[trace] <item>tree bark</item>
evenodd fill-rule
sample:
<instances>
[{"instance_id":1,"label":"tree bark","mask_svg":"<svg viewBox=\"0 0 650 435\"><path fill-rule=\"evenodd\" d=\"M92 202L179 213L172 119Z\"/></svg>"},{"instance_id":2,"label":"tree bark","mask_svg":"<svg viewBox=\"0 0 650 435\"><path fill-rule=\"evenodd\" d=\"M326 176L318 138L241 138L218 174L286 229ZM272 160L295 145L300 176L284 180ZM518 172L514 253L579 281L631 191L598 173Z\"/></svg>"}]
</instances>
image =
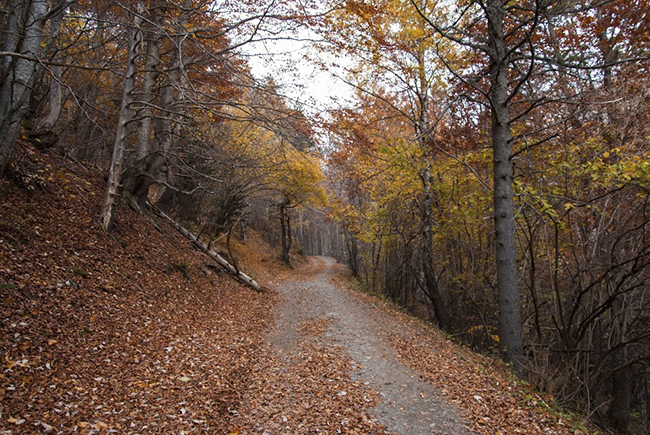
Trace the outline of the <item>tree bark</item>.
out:
<instances>
[{"instance_id":1,"label":"tree bark","mask_svg":"<svg viewBox=\"0 0 650 435\"><path fill-rule=\"evenodd\" d=\"M434 197L431 169L431 164L429 160L421 173L423 185L423 195L421 220L422 236L422 266L424 291L432 302L439 327L444 330L449 330L450 326L446 307L440 292L433 253ZM419 144L426 158L434 158L429 152L430 142L430 132L431 128L429 114L429 82L427 77L424 46L421 42L418 47L417 57L418 63L418 82L417 93L419 110L416 128ZM420 18L419 23L423 31L426 26L426 22ZM419 6L423 11L426 7L426 1L422 0Z\"/></svg>"},{"instance_id":2,"label":"tree bark","mask_svg":"<svg viewBox=\"0 0 650 435\"><path fill-rule=\"evenodd\" d=\"M62 71L60 66L56 65L51 67L51 75L47 100L44 111L35 123L33 130L35 132L51 131L59 118L62 107L62 94L61 77Z\"/></svg>"},{"instance_id":3,"label":"tree bark","mask_svg":"<svg viewBox=\"0 0 650 435\"><path fill-rule=\"evenodd\" d=\"M123 182L123 192L128 203L135 209L144 210L148 195L150 186L159 180L158 178L164 167L166 162L165 154L161 151L155 151L149 153L143 158L135 162L124 171Z\"/></svg>"},{"instance_id":4,"label":"tree bark","mask_svg":"<svg viewBox=\"0 0 650 435\"><path fill-rule=\"evenodd\" d=\"M348 259L352 274L355 278L359 277L358 251L358 246L356 238L348 231L346 231L346 243L348 254Z\"/></svg>"},{"instance_id":5,"label":"tree bark","mask_svg":"<svg viewBox=\"0 0 650 435\"><path fill-rule=\"evenodd\" d=\"M132 117L131 103L136 71L136 59L138 47L141 37L141 32L140 27L142 20L138 13L133 18L133 26L129 43L127 66L125 74L125 80L119 118L115 140L104 204L101 213L101 223L105 231L109 231L111 225L113 220L113 209L118 193L121 178L125 146L126 148L127 125L130 121Z\"/></svg>"},{"instance_id":6,"label":"tree bark","mask_svg":"<svg viewBox=\"0 0 650 435\"><path fill-rule=\"evenodd\" d=\"M423 239L422 250L422 260L424 287L425 291L432 303L436 318L441 329L448 330L450 327L448 315L444 302L439 291L438 278L435 271L432 246L433 240L433 208L432 177L430 171L430 164L428 164L422 174L424 187L424 194L422 210L422 235Z\"/></svg>"},{"instance_id":7,"label":"tree bark","mask_svg":"<svg viewBox=\"0 0 650 435\"><path fill-rule=\"evenodd\" d=\"M138 118L140 118L140 126L137 133L136 149L135 156L136 161L140 160L146 157L150 150L151 146L151 140L152 120L153 112L152 105L155 99L154 89L159 73L157 69L160 63L160 56L159 39L157 36L157 30L154 26L160 23L160 19L162 12L159 0L152 0L150 8L150 20L152 24L148 24L144 36L146 43L146 54L144 71L141 94L142 106L138 112Z\"/></svg>"},{"instance_id":8,"label":"tree bark","mask_svg":"<svg viewBox=\"0 0 650 435\"><path fill-rule=\"evenodd\" d=\"M627 346L617 352L617 357L614 358L615 364L621 367L612 374L613 390L613 399L608 411L608 417L615 428L625 433L630 425L631 418L630 414L633 394L633 373L630 366L627 363Z\"/></svg>"},{"instance_id":9,"label":"tree bark","mask_svg":"<svg viewBox=\"0 0 650 435\"><path fill-rule=\"evenodd\" d=\"M290 264L290 253L292 242L292 238L290 221L290 217L287 211L291 201L287 200L279 206L280 211L281 233L282 255L282 259L285 263Z\"/></svg>"},{"instance_id":10,"label":"tree bark","mask_svg":"<svg viewBox=\"0 0 650 435\"><path fill-rule=\"evenodd\" d=\"M16 137L27 112L29 99L36 79L39 64L35 61L20 57L5 56L2 60L2 78L4 82L0 89L0 175L3 173L13 152ZM48 0L32 0L28 2L13 0L10 5L10 12L5 25L3 46L6 52L15 52L29 57L40 58L42 53L43 31L48 12ZM21 29L21 22L26 24Z\"/></svg>"},{"instance_id":11,"label":"tree bark","mask_svg":"<svg viewBox=\"0 0 650 435\"><path fill-rule=\"evenodd\" d=\"M179 29L173 41L174 45L174 58L167 71L167 76L161 89L159 98L161 110L160 116L156 120L154 128L154 137L151 146L151 152L147 155L144 149L144 137L138 139L143 141L138 144L138 154L145 154L125 173L124 190L134 199L134 203L142 208L151 185L159 181L166 163L168 153L171 148L176 127L173 121L174 113L174 104L177 99L177 92L182 76L182 42L186 35L190 2L185 0L183 8L178 20Z\"/></svg>"},{"instance_id":12,"label":"tree bark","mask_svg":"<svg viewBox=\"0 0 650 435\"><path fill-rule=\"evenodd\" d=\"M504 12L501 0L489 0L486 8L491 61L490 68L490 89L489 96L491 108L492 139L494 172L494 209L496 240L497 286L499 313L499 346L506 362L510 362L517 373L523 374L523 337L518 279L516 245L516 230L514 212L512 145L512 138L510 128L510 109L508 87L508 54L503 27Z\"/></svg>"}]
</instances>

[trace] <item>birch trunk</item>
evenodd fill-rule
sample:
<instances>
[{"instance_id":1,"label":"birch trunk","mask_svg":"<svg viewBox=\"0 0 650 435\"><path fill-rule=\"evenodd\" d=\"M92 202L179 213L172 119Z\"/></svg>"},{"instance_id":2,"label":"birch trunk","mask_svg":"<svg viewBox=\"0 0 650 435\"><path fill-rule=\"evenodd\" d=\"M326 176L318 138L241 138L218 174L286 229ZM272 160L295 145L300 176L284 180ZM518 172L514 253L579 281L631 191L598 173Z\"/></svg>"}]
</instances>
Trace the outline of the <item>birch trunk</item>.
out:
<instances>
[{"instance_id":1,"label":"birch trunk","mask_svg":"<svg viewBox=\"0 0 650 435\"><path fill-rule=\"evenodd\" d=\"M101 214L101 222L105 231L109 231L111 225L113 220L113 209L118 193L120 183L127 136L127 126L132 117L131 102L134 85L136 70L136 60L138 47L141 37L140 27L142 20L140 16L136 14L133 19L133 26L129 43L128 57L122 101L111 163L105 199Z\"/></svg>"},{"instance_id":2,"label":"birch trunk","mask_svg":"<svg viewBox=\"0 0 650 435\"><path fill-rule=\"evenodd\" d=\"M5 56L2 60L2 72L5 80L0 89L0 175L3 173L13 152L16 137L27 112L29 99L33 88L39 67L38 63L29 59L18 57ZM19 0L15 0L11 2L11 12L4 30L4 37L3 46L6 52L14 52L37 59L41 57L44 25L49 11L47 0L32 0L28 3ZM24 29L20 24L24 15L26 15Z\"/></svg>"},{"instance_id":3,"label":"birch trunk","mask_svg":"<svg viewBox=\"0 0 650 435\"><path fill-rule=\"evenodd\" d=\"M185 237L192 242L192 244L216 262L216 263L242 283L257 291L261 291L260 285L253 279L236 268L213 250L212 250L207 246L195 235L190 232L177 222L160 210L152 206L151 208L153 212L164 219L168 222Z\"/></svg>"}]
</instances>

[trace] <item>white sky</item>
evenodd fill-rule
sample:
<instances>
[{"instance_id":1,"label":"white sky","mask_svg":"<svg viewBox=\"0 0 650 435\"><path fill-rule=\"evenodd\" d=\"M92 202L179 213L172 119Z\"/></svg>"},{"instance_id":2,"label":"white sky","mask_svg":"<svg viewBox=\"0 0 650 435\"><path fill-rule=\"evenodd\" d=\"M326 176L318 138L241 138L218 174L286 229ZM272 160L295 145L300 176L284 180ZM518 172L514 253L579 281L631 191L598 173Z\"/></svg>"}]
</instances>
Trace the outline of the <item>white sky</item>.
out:
<instances>
[{"instance_id":1,"label":"white sky","mask_svg":"<svg viewBox=\"0 0 650 435\"><path fill-rule=\"evenodd\" d=\"M258 78L273 77L277 84L282 85L282 91L290 98L296 101L306 113L311 114L319 113L346 105L346 101L351 98L353 91L350 86L335 77L330 72L321 70L305 56L310 52L310 42L290 40L279 40L252 44L246 48L246 54L250 56L248 60L254 75Z\"/></svg>"}]
</instances>

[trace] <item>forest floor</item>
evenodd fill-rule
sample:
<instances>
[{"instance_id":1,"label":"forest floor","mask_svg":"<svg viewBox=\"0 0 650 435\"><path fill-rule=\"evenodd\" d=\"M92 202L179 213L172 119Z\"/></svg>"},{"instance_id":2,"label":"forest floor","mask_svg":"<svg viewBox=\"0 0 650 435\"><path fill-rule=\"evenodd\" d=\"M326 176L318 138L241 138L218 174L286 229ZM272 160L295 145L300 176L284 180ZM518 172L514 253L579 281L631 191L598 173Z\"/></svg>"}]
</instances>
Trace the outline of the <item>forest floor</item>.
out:
<instances>
[{"instance_id":1,"label":"forest floor","mask_svg":"<svg viewBox=\"0 0 650 435\"><path fill-rule=\"evenodd\" d=\"M61 158L25 148L0 185L0 434L47 433L119 434L170 433L246 434L351 433L581 433L584 429L526 383L518 382L501 363L458 346L434 328L417 321L386 302L355 290L346 269L326 258L312 258L290 270L277 259L277 253L255 234L235 247L242 268L265 286L265 292L255 293L214 268L210 260L166 224L123 207L117 209L115 230L108 236L97 222L105 183L99 173Z\"/></svg>"}]
</instances>

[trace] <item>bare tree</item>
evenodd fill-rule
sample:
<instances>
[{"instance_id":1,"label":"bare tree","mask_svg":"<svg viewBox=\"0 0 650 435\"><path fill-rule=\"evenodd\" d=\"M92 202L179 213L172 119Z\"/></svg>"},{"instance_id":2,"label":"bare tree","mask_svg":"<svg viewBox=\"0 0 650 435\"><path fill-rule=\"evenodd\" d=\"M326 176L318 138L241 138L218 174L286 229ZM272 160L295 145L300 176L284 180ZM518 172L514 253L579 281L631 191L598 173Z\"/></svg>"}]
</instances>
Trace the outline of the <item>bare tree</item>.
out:
<instances>
[{"instance_id":1,"label":"bare tree","mask_svg":"<svg viewBox=\"0 0 650 435\"><path fill-rule=\"evenodd\" d=\"M141 31L140 26L142 22L141 14L142 6L138 12L133 14L133 25L130 32L127 63L125 74L124 86L117 129L108 179L108 184L105 198L101 213L101 222L105 231L109 230L113 220L113 208L115 204L122 175L122 169L127 137L127 124L132 121L133 113L131 105L136 73L136 59L138 51L138 47L141 41Z\"/></svg>"}]
</instances>

